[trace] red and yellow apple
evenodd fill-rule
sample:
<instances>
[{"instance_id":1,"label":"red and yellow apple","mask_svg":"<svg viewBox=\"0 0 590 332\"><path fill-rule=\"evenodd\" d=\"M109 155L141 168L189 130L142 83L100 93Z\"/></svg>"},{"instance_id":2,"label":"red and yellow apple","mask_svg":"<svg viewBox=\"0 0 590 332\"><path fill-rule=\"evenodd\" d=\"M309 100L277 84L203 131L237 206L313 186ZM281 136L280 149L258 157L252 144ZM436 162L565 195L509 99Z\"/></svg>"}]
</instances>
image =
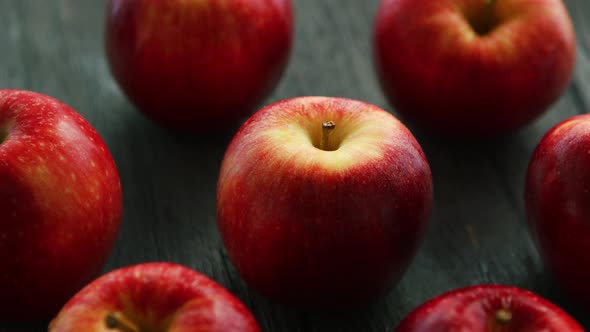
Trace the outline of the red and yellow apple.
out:
<instances>
[{"instance_id":1,"label":"red and yellow apple","mask_svg":"<svg viewBox=\"0 0 590 332\"><path fill-rule=\"evenodd\" d=\"M405 318L397 328L396 332L504 332L521 332L525 331L546 332L584 332L583 328L563 310L546 300L528 291L513 287L498 285L480 285L452 291L437 297L425 303Z\"/></svg>"},{"instance_id":2,"label":"red and yellow apple","mask_svg":"<svg viewBox=\"0 0 590 332\"><path fill-rule=\"evenodd\" d=\"M187 131L199 132L218 130L247 116L277 84L287 64L292 42L293 18L291 0L191 0L109 0L107 4L106 35L106 53L114 77L130 100L147 116L164 126Z\"/></svg>"},{"instance_id":3,"label":"red and yellow apple","mask_svg":"<svg viewBox=\"0 0 590 332\"><path fill-rule=\"evenodd\" d=\"M257 332L261 331L253 316L240 301L218 284L205 276L184 266L168 263L145 263L113 271L97 279L85 287L68 302L50 324L48 332L102 332L106 331L131 332L191 332L196 331L219 332Z\"/></svg>"},{"instance_id":4,"label":"red and yellow apple","mask_svg":"<svg viewBox=\"0 0 590 332\"><path fill-rule=\"evenodd\" d=\"M66 105L50 97L29 91L0 90L0 299L0 321L25 320L36 320L50 318L77 291L100 272L112 248L121 219L122 207L122 196L119 176L111 155L98 133L76 112Z\"/></svg>"},{"instance_id":5,"label":"red and yellow apple","mask_svg":"<svg viewBox=\"0 0 590 332\"><path fill-rule=\"evenodd\" d=\"M253 115L238 131L227 150L221 168L217 190L217 214L219 228L229 256L245 281L261 294L284 303L306 307L356 304L369 300L388 288L401 277L414 255L428 220L432 202L432 180L428 163L418 143L406 127L389 113L375 106L355 100L321 97L300 97L272 104Z\"/></svg>"},{"instance_id":6,"label":"red and yellow apple","mask_svg":"<svg viewBox=\"0 0 590 332\"><path fill-rule=\"evenodd\" d=\"M443 135L456 136L487 136L502 133L522 127L545 111L562 93L571 76L575 60L575 35L568 13L561 0L381 0L375 21L374 42L374 60L384 93L399 112L423 127Z\"/></svg>"},{"instance_id":7,"label":"red and yellow apple","mask_svg":"<svg viewBox=\"0 0 590 332\"><path fill-rule=\"evenodd\" d=\"M559 285L579 303L590 309L588 301L590 294L590 205L590 115L582 115L568 119L552 128L543 138L537 147L531 159L526 177L525 196L526 208L530 229L542 256L555 277Z\"/></svg>"}]
</instances>

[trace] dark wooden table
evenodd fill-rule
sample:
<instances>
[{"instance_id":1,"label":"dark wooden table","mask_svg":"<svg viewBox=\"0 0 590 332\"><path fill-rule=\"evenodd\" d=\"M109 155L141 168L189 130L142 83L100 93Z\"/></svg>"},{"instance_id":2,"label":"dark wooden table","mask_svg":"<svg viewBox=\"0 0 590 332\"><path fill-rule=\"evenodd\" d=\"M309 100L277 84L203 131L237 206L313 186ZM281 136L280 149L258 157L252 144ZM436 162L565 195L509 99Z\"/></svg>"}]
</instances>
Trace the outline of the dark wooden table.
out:
<instances>
[{"instance_id":1,"label":"dark wooden table","mask_svg":"<svg viewBox=\"0 0 590 332\"><path fill-rule=\"evenodd\" d=\"M410 126L425 150L433 171L435 188L435 202L431 226L419 253L401 283L382 299L363 310L345 314L305 313L271 303L247 288L227 259L216 227L215 210L215 187L221 159L235 127L215 138L178 135L162 129L142 117L126 100L111 77L103 55L103 0L0 0L0 87L29 89L56 97L79 111L102 135L114 155L123 183L125 212L119 238L106 270L145 261L169 261L185 264L215 279L244 301L254 313L265 331L392 331L403 316L430 297L454 288L480 283L501 283L519 286L536 292L562 306L590 329L590 313L574 308L561 293L540 260L528 233L523 204L523 180L530 155L542 135L557 122L576 114L590 112L590 0L566 0L577 31L577 67L572 83L558 102L540 119L517 133L493 140L453 142L431 137ZM363 100L391 110L378 87L371 60L370 34L377 0L294 0L296 11L296 41L288 70L277 90L264 103L301 95L341 96Z\"/></svg>"}]
</instances>

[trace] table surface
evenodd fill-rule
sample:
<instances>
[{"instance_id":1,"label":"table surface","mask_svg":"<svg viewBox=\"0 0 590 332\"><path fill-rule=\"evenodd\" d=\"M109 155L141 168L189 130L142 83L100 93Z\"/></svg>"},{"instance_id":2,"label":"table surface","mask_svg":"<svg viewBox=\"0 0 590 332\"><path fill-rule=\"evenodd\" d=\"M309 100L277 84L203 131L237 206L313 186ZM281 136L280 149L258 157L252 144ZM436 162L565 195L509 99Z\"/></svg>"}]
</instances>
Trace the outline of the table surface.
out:
<instances>
[{"instance_id":1,"label":"table surface","mask_svg":"<svg viewBox=\"0 0 590 332\"><path fill-rule=\"evenodd\" d=\"M103 55L103 0L0 0L0 46L0 87L29 89L56 97L80 112L100 133L110 148L120 171L124 194L124 218L117 242L106 270L147 261L170 261L187 265L213 278L239 297L254 313L265 331L392 331L401 318L422 302L444 291L479 283L501 283L519 286L534 291L562 306L590 330L590 315L572 306L562 294L543 265L528 234L523 203L523 180L530 155L544 133L562 119L590 111L590 0L565 0L576 27L578 45L576 70L572 82L561 98L539 119L519 132L493 140L452 142L429 136L410 125L428 157L434 175L435 201L431 225L419 252L402 281L386 296L364 309L342 314L306 313L271 303L247 288L228 260L216 227L215 194L217 175L224 151L233 133L229 131L216 137L198 137L171 133L148 121L128 103L111 77ZM295 0L296 18L296 40L288 69L277 89L264 103L301 95L341 96L363 100L392 111L378 86L371 60L370 35L378 0Z\"/></svg>"}]
</instances>

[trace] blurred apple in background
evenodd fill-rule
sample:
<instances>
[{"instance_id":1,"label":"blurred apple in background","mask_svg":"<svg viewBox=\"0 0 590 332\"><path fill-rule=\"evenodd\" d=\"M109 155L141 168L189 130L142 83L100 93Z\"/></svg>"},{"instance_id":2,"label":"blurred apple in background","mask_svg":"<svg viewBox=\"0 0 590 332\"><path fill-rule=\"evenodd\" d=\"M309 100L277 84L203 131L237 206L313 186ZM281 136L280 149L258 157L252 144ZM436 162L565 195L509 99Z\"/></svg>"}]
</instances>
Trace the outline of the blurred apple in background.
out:
<instances>
[{"instance_id":1,"label":"blurred apple in background","mask_svg":"<svg viewBox=\"0 0 590 332\"><path fill-rule=\"evenodd\" d=\"M571 77L575 59L575 37L571 21L561 0L382 0L376 16L374 36L374 59L384 93L400 113L425 128L444 135L455 136L489 136L513 130L523 126L541 114L560 96Z\"/></svg>"},{"instance_id":2,"label":"blurred apple in background","mask_svg":"<svg viewBox=\"0 0 590 332\"><path fill-rule=\"evenodd\" d=\"M567 120L557 125L546 134L537 147L530 162L526 180L525 199L529 225L542 256L561 287L575 300L589 309L590 285L590 115L582 115Z\"/></svg>"},{"instance_id":3,"label":"blurred apple in background","mask_svg":"<svg viewBox=\"0 0 590 332\"><path fill-rule=\"evenodd\" d=\"M428 221L432 202L432 181L429 166L420 146L405 126L390 114L373 105L354 100L320 97L300 97L272 104L253 115L238 131L225 154L217 187L217 214L220 231L227 250L238 271L248 284L263 295L282 302L306 308L325 306L344 306L369 300L386 290L400 279L414 255Z\"/></svg>"},{"instance_id":4,"label":"blurred apple in background","mask_svg":"<svg viewBox=\"0 0 590 332\"><path fill-rule=\"evenodd\" d=\"M122 194L118 173L109 151L96 131L77 113L66 105L50 97L32 92L13 90L0 90L0 299L0 321L37 320L49 318L57 312L67 299L98 274L110 253L120 223L122 210Z\"/></svg>"},{"instance_id":5,"label":"blurred apple in background","mask_svg":"<svg viewBox=\"0 0 590 332\"><path fill-rule=\"evenodd\" d=\"M106 50L112 73L127 96L142 112L155 121L165 126L186 131L198 132L220 130L248 115L277 84L287 64L292 42L293 14L290 0L200 0L196 1L176 0L108 0L107 5L106 34Z\"/></svg>"},{"instance_id":6,"label":"blurred apple in background","mask_svg":"<svg viewBox=\"0 0 590 332\"><path fill-rule=\"evenodd\" d=\"M49 332L102 332L107 331L130 332L146 332L150 331L167 332L193 332L197 331L218 332L260 332L260 328L247 308L236 298L215 282L203 275L183 266L167 263L145 263L116 270L101 277L85 287L68 302L49 326Z\"/></svg>"},{"instance_id":7,"label":"blurred apple in background","mask_svg":"<svg viewBox=\"0 0 590 332\"><path fill-rule=\"evenodd\" d=\"M425 303L405 318L395 332L522 332L526 331L537 332L584 332L581 326L565 312L550 302L528 291L513 287L498 285L480 285L457 290L441 295Z\"/></svg>"}]
</instances>

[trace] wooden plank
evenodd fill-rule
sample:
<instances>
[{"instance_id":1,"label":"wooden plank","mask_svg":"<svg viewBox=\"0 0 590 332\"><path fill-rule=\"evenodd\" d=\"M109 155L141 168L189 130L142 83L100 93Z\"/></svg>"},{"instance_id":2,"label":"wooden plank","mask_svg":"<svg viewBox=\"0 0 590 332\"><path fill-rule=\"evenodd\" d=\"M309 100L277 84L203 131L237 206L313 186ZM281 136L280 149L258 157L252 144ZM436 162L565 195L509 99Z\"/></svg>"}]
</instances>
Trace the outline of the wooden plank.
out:
<instances>
[{"instance_id":1,"label":"wooden plank","mask_svg":"<svg viewBox=\"0 0 590 332\"><path fill-rule=\"evenodd\" d=\"M19 87L25 87L30 85L29 71L24 61L24 54L27 49L27 45L22 27L20 23L22 15L19 7L15 2L10 2L0 13L3 24L3 33L0 33L0 41L4 46L2 50L2 67L0 71L0 88Z\"/></svg>"},{"instance_id":2,"label":"wooden plank","mask_svg":"<svg viewBox=\"0 0 590 332\"><path fill-rule=\"evenodd\" d=\"M581 113L586 113L590 112L590 3L587 1L565 1L571 16L576 30L577 44L577 56L576 69L573 80L572 91L575 103Z\"/></svg>"}]
</instances>

